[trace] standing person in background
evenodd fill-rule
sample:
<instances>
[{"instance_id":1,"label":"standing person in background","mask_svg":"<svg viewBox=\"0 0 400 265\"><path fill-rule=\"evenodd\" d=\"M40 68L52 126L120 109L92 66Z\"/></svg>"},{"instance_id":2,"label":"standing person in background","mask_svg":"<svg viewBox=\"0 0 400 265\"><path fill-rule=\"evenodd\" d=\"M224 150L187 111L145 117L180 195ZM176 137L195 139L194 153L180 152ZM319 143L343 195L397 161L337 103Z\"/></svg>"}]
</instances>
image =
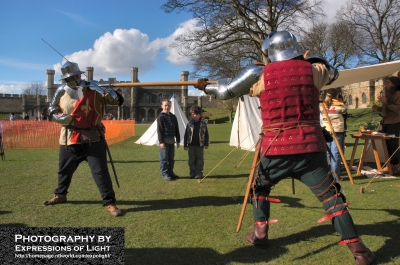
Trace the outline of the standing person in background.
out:
<instances>
[{"instance_id":1,"label":"standing person in background","mask_svg":"<svg viewBox=\"0 0 400 265\"><path fill-rule=\"evenodd\" d=\"M12 113L14 112L10 113L9 118L10 121L16 120L16 117L14 113Z\"/></svg>"},{"instance_id":2,"label":"standing person in background","mask_svg":"<svg viewBox=\"0 0 400 265\"><path fill-rule=\"evenodd\" d=\"M188 151L188 163L190 171L190 178L194 178L199 179L203 178L204 158L204 149L208 149L209 143L209 136L207 127L207 123L202 117L202 111L201 107L197 106L192 106L190 110L191 118L187 125L185 130L184 141L184 150Z\"/></svg>"},{"instance_id":3,"label":"standing person in background","mask_svg":"<svg viewBox=\"0 0 400 265\"><path fill-rule=\"evenodd\" d=\"M247 67L244 71L229 82L218 80L216 84L209 85L206 80L200 79L195 87L210 95L214 95L219 99L228 99L246 94L259 97L263 127L261 134L261 142L257 146L261 146L259 156L253 163L258 169L254 175L250 195L253 207L254 221L254 231L245 235L245 240L257 247L264 248L268 247L268 233L269 225L275 221L270 219L270 203L279 201L270 197L271 191L280 181L289 177L295 178L307 186L322 204L326 214L319 222L329 220L340 235L340 244L347 245L353 256L356 265L371 265L375 260L375 255L363 243L359 236L349 211L345 196L341 190L340 184L336 181L326 158L327 146L320 124L319 94L322 87L335 82L339 72L327 62L324 57L308 55L308 51L301 50L295 36L287 31L270 32L264 42L262 52L268 56L265 66L259 63Z\"/></svg>"},{"instance_id":4,"label":"standing person in background","mask_svg":"<svg viewBox=\"0 0 400 265\"><path fill-rule=\"evenodd\" d=\"M163 179L167 181L175 180L179 178L174 172L174 167L175 145L175 141L178 149L180 145L180 135L177 118L174 114L170 112L171 106L171 101L167 99L163 99L161 105L162 111L157 119L157 131L159 143L160 169L161 174Z\"/></svg>"},{"instance_id":5,"label":"standing person in background","mask_svg":"<svg viewBox=\"0 0 400 265\"><path fill-rule=\"evenodd\" d=\"M343 148L345 148L346 148L345 141L347 129L347 119L349 115L347 112L343 114L344 122L344 136L342 144ZM340 102L345 103L343 104L347 107L346 103L344 101L343 95L340 93L339 92L339 96L338 98L339 102ZM343 150L344 153L344 149Z\"/></svg>"},{"instance_id":6,"label":"standing person in background","mask_svg":"<svg viewBox=\"0 0 400 265\"><path fill-rule=\"evenodd\" d=\"M327 92L325 97L324 104L333 128L331 128L327 119L325 115L322 116L322 126L326 128L326 130L332 134L334 131L338 141L341 145L342 151L344 147L343 145L345 133L345 126L344 115L347 114L347 108L343 102L339 101L339 91L335 88L330 88ZM327 142L327 146L329 149L330 164L338 179L341 179L340 174L341 161L341 157L338 146L336 144L336 140L331 142ZM322 114L324 113L320 105L320 111Z\"/></svg>"},{"instance_id":7,"label":"standing person in background","mask_svg":"<svg viewBox=\"0 0 400 265\"><path fill-rule=\"evenodd\" d=\"M387 134L394 135L396 136L386 141L386 145L388 150L389 157L392 156L390 161L393 173L399 173L400 151L396 149L398 149L399 145L400 123L400 78L393 76L386 78L385 84L382 95L378 97L378 101L382 102L382 106L380 107L374 104L372 107L373 110L382 112L383 119L382 126L382 131ZM388 173L388 167L384 167L381 171L383 173Z\"/></svg>"},{"instance_id":8,"label":"standing person in background","mask_svg":"<svg viewBox=\"0 0 400 265\"><path fill-rule=\"evenodd\" d=\"M99 87L96 81L87 82L81 79L82 72L76 63L68 62L62 66L61 70L65 84L60 85L56 91L49 108L49 116L52 116L52 121L62 124L60 138L58 184L54 197L44 202L46 206L67 202L67 194L74 173L81 162L86 161L88 162L94 180L100 192L102 198L103 204L111 215L116 216L121 215L121 210L117 208L115 194L108 168L106 155L107 147L104 135L104 127L101 122L106 104L115 105L122 105L124 100L120 94L112 89Z\"/></svg>"}]
</instances>

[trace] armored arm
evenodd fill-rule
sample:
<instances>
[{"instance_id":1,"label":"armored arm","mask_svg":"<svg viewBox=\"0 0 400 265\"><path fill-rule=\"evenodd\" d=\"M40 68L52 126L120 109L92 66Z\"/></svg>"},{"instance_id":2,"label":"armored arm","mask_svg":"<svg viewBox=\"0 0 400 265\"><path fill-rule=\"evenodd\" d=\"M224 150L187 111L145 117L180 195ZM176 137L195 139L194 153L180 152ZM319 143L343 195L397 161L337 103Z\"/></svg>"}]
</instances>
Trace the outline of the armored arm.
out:
<instances>
[{"instance_id":1,"label":"armored arm","mask_svg":"<svg viewBox=\"0 0 400 265\"><path fill-rule=\"evenodd\" d=\"M232 79L224 79L218 80L216 84L209 84L203 89L206 94L214 95L218 99L225 100L241 96L249 93L250 89L259 79L262 73L263 69L263 65L250 65L243 70L239 75Z\"/></svg>"},{"instance_id":2,"label":"armored arm","mask_svg":"<svg viewBox=\"0 0 400 265\"><path fill-rule=\"evenodd\" d=\"M324 58L320 56L316 55L308 55L305 59L309 62L313 64L314 63L321 63L325 65L327 67L329 75L329 82L326 84L324 85L329 85L333 83L338 77L339 76L339 72L336 68L329 64L329 62Z\"/></svg>"},{"instance_id":3,"label":"armored arm","mask_svg":"<svg viewBox=\"0 0 400 265\"><path fill-rule=\"evenodd\" d=\"M107 87L101 87L99 86L97 81L92 80L92 81L89 82L89 88L92 90L94 90L101 94L105 99L107 103L107 104L114 105L122 105L124 101L124 99L121 94L120 94L111 88Z\"/></svg>"},{"instance_id":4,"label":"armored arm","mask_svg":"<svg viewBox=\"0 0 400 265\"><path fill-rule=\"evenodd\" d=\"M55 93L48 109L48 116L52 116L52 120L63 125L68 125L72 121L72 117L68 114L64 114L61 109L60 110L59 104L61 97L65 94L65 90L66 84L64 84L59 86Z\"/></svg>"}]
</instances>

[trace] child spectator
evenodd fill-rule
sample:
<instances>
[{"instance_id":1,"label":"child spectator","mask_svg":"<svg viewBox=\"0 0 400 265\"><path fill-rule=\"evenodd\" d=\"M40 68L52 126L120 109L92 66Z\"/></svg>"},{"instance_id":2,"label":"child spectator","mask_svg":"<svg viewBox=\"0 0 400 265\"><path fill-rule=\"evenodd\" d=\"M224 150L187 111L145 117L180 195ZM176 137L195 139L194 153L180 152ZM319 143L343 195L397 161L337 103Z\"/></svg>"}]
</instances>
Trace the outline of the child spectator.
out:
<instances>
[{"instance_id":1,"label":"child spectator","mask_svg":"<svg viewBox=\"0 0 400 265\"><path fill-rule=\"evenodd\" d=\"M171 106L171 102L167 99L163 99L162 102L161 107L163 111L160 114L157 119L157 129L159 144L160 168L161 175L164 180L169 181L179 178L173 171L174 167L174 162L175 149L174 145L176 139L177 149L180 145L180 135L179 131L178 122L176 116L170 112Z\"/></svg>"},{"instance_id":2,"label":"child spectator","mask_svg":"<svg viewBox=\"0 0 400 265\"><path fill-rule=\"evenodd\" d=\"M188 154L189 158L188 163L190 171L190 178L200 179L203 177L204 157L204 148L208 150L209 142L209 136L207 127L207 123L202 117L202 111L201 107L197 106L192 106L190 110L191 118L186 127L184 138L184 150L187 151L189 150Z\"/></svg>"}]
</instances>

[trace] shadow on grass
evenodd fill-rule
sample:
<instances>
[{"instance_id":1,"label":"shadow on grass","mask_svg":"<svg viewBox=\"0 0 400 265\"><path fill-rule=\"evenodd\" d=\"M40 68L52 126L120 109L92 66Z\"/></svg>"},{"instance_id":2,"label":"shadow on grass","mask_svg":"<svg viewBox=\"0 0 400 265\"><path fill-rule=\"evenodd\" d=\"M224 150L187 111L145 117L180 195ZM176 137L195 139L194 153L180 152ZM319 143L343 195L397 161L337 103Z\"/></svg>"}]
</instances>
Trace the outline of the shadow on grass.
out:
<instances>
[{"instance_id":1,"label":"shadow on grass","mask_svg":"<svg viewBox=\"0 0 400 265\"><path fill-rule=\"evenodd\" d=\"M153 211L169 209L188 208L198 207L205 206L224 206L238 203L231 197L204 196L203 196L193 197L188 198L156 200L134 201L118 200L117 205L137 206L133 208L123 209L124 214L131 212L149 211ZM65 204L99 204L99 201L76 201L68 200Z\"/></svg>"},{"instance_id":2,"label":"shadow on grass","mask_svg":"<svg viewBox=\"0 0 400 265\"><path fill-rule=\"evenodd\" d=\"M129 249L125 249L125 264L171 264L180 265L184 264L191 265L213 265L217 264L219 265L232 264L232 262L251 263L255 263L273 260L283 253L287 252L287 248L273 247L267 251L265 250L257 249L252 246L240 248L226 254L221 254L210 248L151 248Z\"/></svg>"},{"instance_id":3,"label":"shadow on grass","mask_svg":"<svg viewBox=\"0 0 400 265\"><path fill-rule=\"evenodd\" d=\"M231 252L225 254L221 254L210 248L155 248L125 249L125 260L126 264L155 264L161 261L164 264L217 264L221 265L230 264L233 262L246 263L251 263L272 262L280 256L287 253L288 249L285 246L299 243L328 235L337 235L332 226L328 223L327 225L317 226L307 230L284 237L269 240L269 247L266 249L259 249L252 246L239 248ZM389 221L374 224L362 225L358 225L357 228L361 236L366 235L384 237L388 238L386 244L378 250L372 249L376 255L378 264L390 262L399 256L398 247L400 243L400 233L392 233L397 230L398 225L397 221ZM299 262L311 256L324 252L328 249L337 245L337 243L331 244L321 245L318 250L311 253L306 250L304 255L294 259ZM379 209L379 211L385 211L400 218L400 210L385 210ZM348 256L342 258L349 261L353 259L350 250ZM386 254L391 252L391 256Z\"/></svg>"},{"instance_id":4,"label":"shadow on grass","mask_svg":"<svg viewBox=\"0 0 400 265\"><path fill-rule=\"evenodd\" d=\"M27 225L20 223L10 223L6 224L0 224L0 227L27 227Z\"/></svg>"},{"instance_id":5,"label":"shadow on grass","mask_svg":"<svg viewBox=\"0 0 400 265\"><path fill-rule=\"evenodd\" d=\"M229 143L229 141L228 141L210 141L211 146L213 144L219 144L222 143L220 144Z\"/></svg>"},{"instance_id":6,"label":"shadow on grass","mask_svg":"<svg viewBox=\"0 0 400 265\"><path fill-rule=\"evenodd\" d=\"M225 254L221 254L209 248L152 248L130 249L125 249L125 262L128 264L156 264L158 260L162 260L166 264L217 264L221 265L230 264L233 262L245 263L259 263L263 262L267 263L272 261L282 255L288 252L286 245L294 244L317 237L323 237L328 234L332 234L332 229L330 225L314 227L307 231L305 231L285 237L269 240L269 245L267 249L260 249L250 245L246 247L239 248L231 252ZM322 247L318 252L325 251L326 248L332 247L332 245ZM190 256L190 261L185 259ZM315 250L312 254L316 254Z\"/></svg>"},{"instance_id":7,"label":"shadow on grass","mask_svg":"<svg viewBox=\"0 0 400 265\"><path fill-rule=\"evenodd\" d=\"M129 163L150 163L148 162L152 163L152 162L156 163L160 163L160 160L113 160L113 163L122 163L120 164ZM182 161L186 162L188 160L186 159L176 159L173 161L177 162L178 161ZM107 162L110 164L110 161Z\"/></svg>"},{"instance_id":8,"label":"shadow on grass","mask_svg":"<svg viewBox=\"0 0 400 265\"><path fill-rule=\"evenodd\" d=\"M118 163L122 164L127 163L151 163L155 162L160 163L160 161L158 160L122 160L124 161L120 160L113 160L113 163ZM108 164L110 164L110 161L108 161Z\"/></svg>"},{"instance_id":9,"label":"shadow on grass","mask_svg":"<svg viewBox=\"0 0 400 265\"><path fill-rule=\"evenodd\" d=\"M0 224L0 227L26 227L28 226L22 223L6 223L4 224ZM0 215L6 214L10 214L13 212L11 211L0 211Z\"/></svg>"},{"instance_id":10,"label":"shadow on grass","mask_svg":"<svg viewBox=\"0 0 400 265\"><path fill-rule=\"evenodd\" d=\"M234 175L215 175L207 176L205 180L202 181L206 181L206 179L230 179L243 178L245 178L243 177L248 178L249 174L238 174Z\"/></svg>"}]
</instances>

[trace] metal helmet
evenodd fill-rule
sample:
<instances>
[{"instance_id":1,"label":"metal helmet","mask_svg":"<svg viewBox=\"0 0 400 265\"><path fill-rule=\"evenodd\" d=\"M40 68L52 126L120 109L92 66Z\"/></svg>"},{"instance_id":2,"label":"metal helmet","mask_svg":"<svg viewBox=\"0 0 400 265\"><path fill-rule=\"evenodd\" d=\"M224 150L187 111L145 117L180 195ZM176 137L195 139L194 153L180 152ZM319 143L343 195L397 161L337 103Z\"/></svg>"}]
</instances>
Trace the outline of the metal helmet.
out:
<instances>
[{"instance_id":1,"label":"metal helmet","mask_svg":"<svg viewBox=\"0 0 400 265\"><path fill-rule=\"evenodd\" d=\"M303 55L299 43L294 35L287 31L279 31L277 32L271 32L267 38L265 39L263 44L262 49L268 51L268 56L272 62L286 60L294 58Z\"/></svg>"},{"instance_id":2,"label":"metal helmet","mask_svg":"<svg viewBox=\"0 0 400 265\"><path fill-rule=\"evenodd\" d=\"M84 73L82 70L81 72L77 63L69 62L68 60L61 68L61 70L62 74L61 79L65 79L71 76L72 76Z\"/></svg>"}]
</instances>

